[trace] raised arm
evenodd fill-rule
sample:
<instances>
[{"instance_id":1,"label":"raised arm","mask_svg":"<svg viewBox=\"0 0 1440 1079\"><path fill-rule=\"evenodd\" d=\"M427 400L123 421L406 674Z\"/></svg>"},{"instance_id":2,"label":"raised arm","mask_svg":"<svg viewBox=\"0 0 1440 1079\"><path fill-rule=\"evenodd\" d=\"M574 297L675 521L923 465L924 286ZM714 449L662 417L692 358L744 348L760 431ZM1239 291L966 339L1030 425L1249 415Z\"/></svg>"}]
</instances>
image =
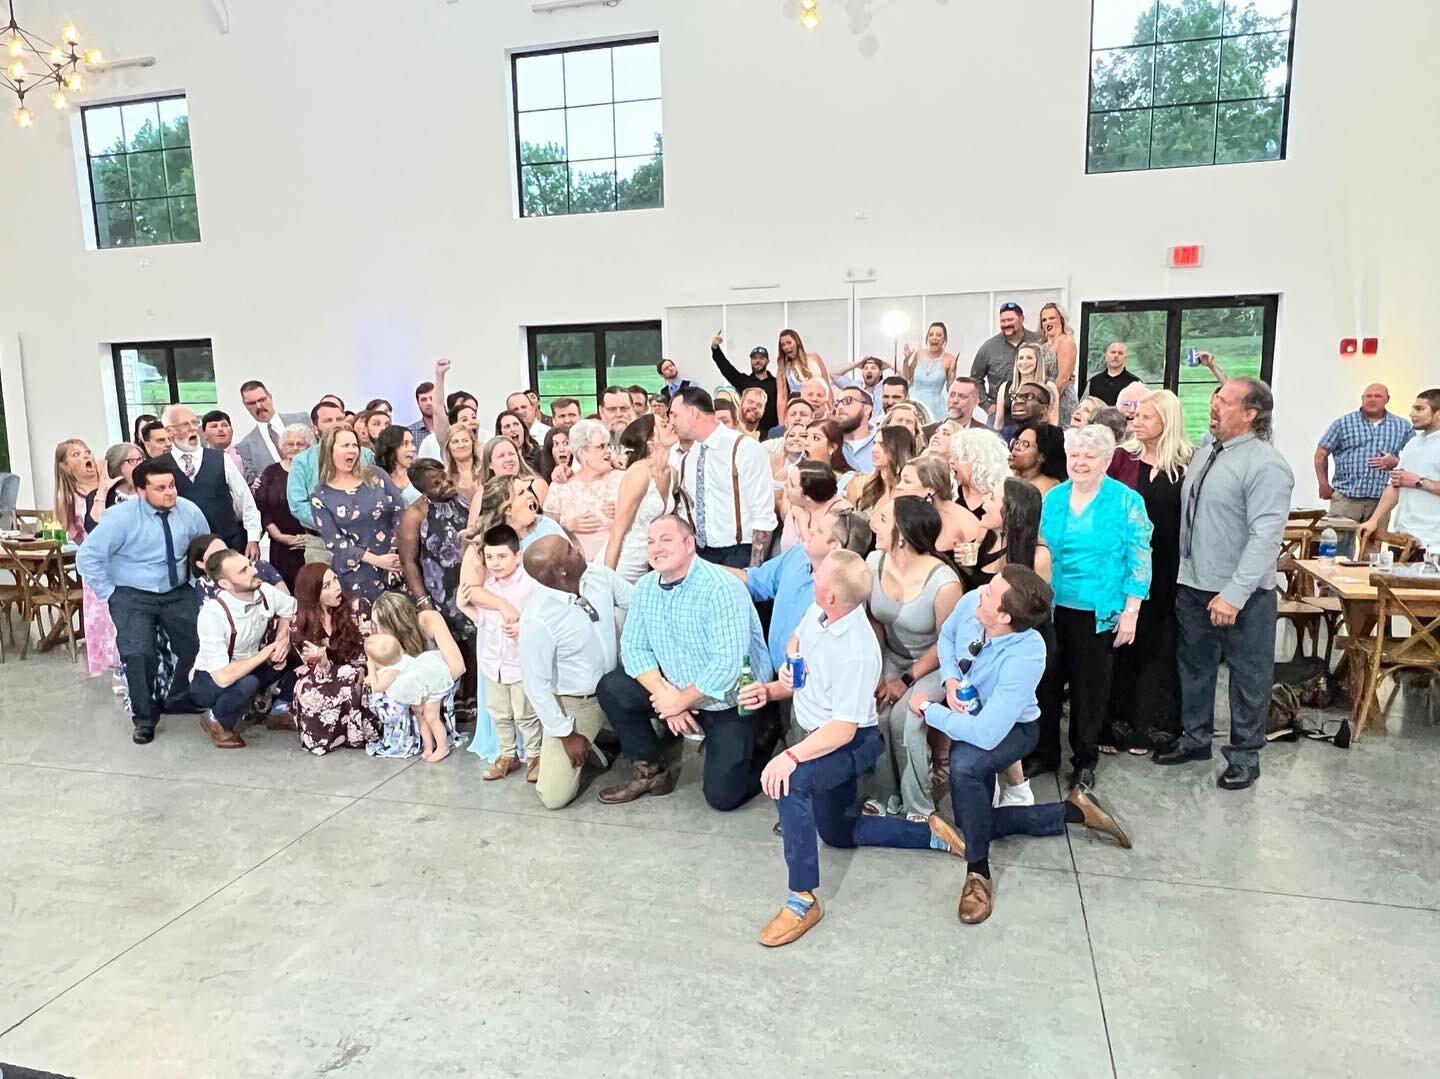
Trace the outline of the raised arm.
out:
<instances>
[{"instance_id":1,"label":"raised arm","mask_svg":"<svg viewBox=\"0 0 1440 1079\"><path fill-rule=\"evenodd\" d=\"M721 374L730 385L738 385L745 377L728 359L722 350L723 334L717 332L711 343L711 359Z\"/></svg>"},{"instance_id":2,"label":"raised arm","mask_svg":"<svg viewBox=\"0 0 1440 1079\"><path fill-rule=\"evenodd\" d=\"M433 399L435 403L434 414L435 425L432 433L442 447L449 428L448 411L445 406L446 388L446 376L451 366L451 360L444 358L438 359L435 366Z\"/></svg>"}]
</instances>

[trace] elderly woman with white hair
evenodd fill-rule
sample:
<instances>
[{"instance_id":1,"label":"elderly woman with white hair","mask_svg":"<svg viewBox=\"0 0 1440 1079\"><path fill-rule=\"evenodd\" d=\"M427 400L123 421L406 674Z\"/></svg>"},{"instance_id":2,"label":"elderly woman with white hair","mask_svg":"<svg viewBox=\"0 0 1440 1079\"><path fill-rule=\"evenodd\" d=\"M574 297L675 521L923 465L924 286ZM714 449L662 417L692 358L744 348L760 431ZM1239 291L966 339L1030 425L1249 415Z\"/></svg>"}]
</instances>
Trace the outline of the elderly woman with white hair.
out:
<instances>
[{"instance_id":1,"label":"elderly woman with white hair","mask_svg":"<svg viewBox=\"0 0 1440 1079\"><path fill-rule=\"evenodd\" d=\"M619 490L624 477L623 472L616 471L612 463L609 428L600 421L584 419L573 425L569 433L569 442L575 467L575 474L565 483L552 486L544 502L544 513L576 536L587 561L593 562L604 552L615 514Z\"/></svg>"},{"instance_id":2,"label":"elderly woman with white hair","mask_svg":"<svg viewBox=\"0 0 1440 1079\"><path fill-rule=\"evenodd\" d=\"M255 499L262 525L270 540L269 561L280 574L286 585L293 593L299 571L304 563L305 529L290 509L287 497L287 488L292 461L296 456L314 443L313 428L307 423L296 423L286 426L280 445L281 459L263 470L256 482Z\"/></svg>"},{"instance_id":3,"label":"elderly woman with white hair","mask_svg":"<svg viewBox=\"0 0 1440 1079\"><path fill-rule=\"evenodd\" d=\"M1151 523L1140 495L1104 474L1115 451L1115 437L1108 428L1092 424L1067 434L1066 449L1069 478L1045 495L1039 530L1051 553L1057 660L1045 674L1039 743L1026 770L1027 775L1059 765L1059 690L1069 686L1071 764L1067 788L1094 786L1100 735L1108 714L1113 652L1134 642L1140 606L1148 594L1151 577Z\"/></svg>"},{"instance_id":4,"label":"elderly woman with white hair","mask_svg":"<svg viewBox=\"0 0 1440 1079\"><path fill-rule=\"evenodd\" d=\"M968 427L953 430L950 441L950 466L958 488L958 503L977 519L982 515L984 504L996 487L1011 474L1008 446L996 433L986 428Z\"/></svg>"}]
</instances>

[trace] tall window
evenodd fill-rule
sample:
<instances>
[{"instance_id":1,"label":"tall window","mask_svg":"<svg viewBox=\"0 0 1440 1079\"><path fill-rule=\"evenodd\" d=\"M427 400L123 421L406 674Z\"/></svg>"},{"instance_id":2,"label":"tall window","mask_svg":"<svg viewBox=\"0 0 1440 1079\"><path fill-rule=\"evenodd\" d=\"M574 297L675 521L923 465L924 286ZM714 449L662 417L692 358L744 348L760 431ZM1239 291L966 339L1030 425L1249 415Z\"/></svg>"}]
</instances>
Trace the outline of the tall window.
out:
<instances>
[{"instance_id":1,"label":"tall window","mask_svg":"<svg viewBox=\"0 0 1440 1079\"><path fill-rule=\"evenodd\" d=\"M655 369L661 358L661 330L659 321L532 327L527 331L531 382L546 409L555 397L574 397L580 401L582 416L597 411L597 393L608 385L640 385L657 392L662 380Z\"/></svg>"},{"instance_id":2,"label":"tall window","mask_svg":"<svg viewBox=\"0 0 1440 1079\"><path fill-rule=\"evenodd\" d=\"M535 216L663 207L663 168L659 39L514 54L511 58L521 216Z\"/></svg>"},{"instance_id":3,"label":"tall window","mask_svg":"<svg viewBox=\"0 0 1440 1079\"><path fill-rule=\"evenodd\" d=\"M1087 170L1093 173L1284 159L1285 155L1296 0L1093 0Z\"/></svg>"},{"instance_id":4,"label":"tall window","mask_svg":"<svg viewBox=\"0 0 1440 1079\"><path fill-rule=\"evenodd\" d=\"M1277 294L1162 300L1088 302L1082 305L1080 353L1084 358L1086 378L1107 369L1106 352L1112 341L1126 344L1126 369L1155 389L1169 389L1180 397L1187 436L1197 444L1207 432L1210 397L1218 387L1219 373L1228 377L1249 376L1271 381L1278 314ZM1199 360L1202 353L1213 355L1218 371Z\"/></svg>"},{"instance_id":5,"label":"tall window","mask_svg":"<svg viewBox=\"0 0 1440 1079\"><path fill-rule=\"evenodd\" d=\"M211 341L207 339L136 343L118 343L111 346L122 432L129 438L136 417L143 413L158 415L169 404L185 404L199 415L217 406L217 398Z\"/></svg>"},{"instance_id":6,"label":"tall window","mask_svg":"<svg viewBox=\"0 0 1440 1079\"><path fill-rule=\"evenodd\" d=\"M100 248L194 242L200 239L190 136L187 100L184 95L85 108L82 113L97 243Z\"/></svg>"}]
</instances>

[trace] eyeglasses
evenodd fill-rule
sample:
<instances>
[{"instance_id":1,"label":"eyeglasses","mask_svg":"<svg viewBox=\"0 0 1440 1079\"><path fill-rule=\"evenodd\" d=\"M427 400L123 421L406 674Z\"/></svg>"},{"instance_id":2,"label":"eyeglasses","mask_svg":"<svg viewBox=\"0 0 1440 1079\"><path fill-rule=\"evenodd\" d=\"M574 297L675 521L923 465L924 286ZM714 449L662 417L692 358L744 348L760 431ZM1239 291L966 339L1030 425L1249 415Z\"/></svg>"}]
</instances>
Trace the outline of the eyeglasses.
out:
<instances>
[{"instance_id":1,"label":"eyeglasses","mask_svg":"<svg viewBox=\"0 0 1440 1079\"><path fill-rule=\"evenodd\" d=\"M586 614L592 623L598 623L599 619L599 613L594 607L585 597L577 595L575 601L576 605L580 607Z\"/></svg>"},{"instance_id":2,"label":"eyeglasses","mask_svg":"<svg viewBox=\"0 0 1440 1079\"><path fill-rule=\"evenodd\" d=\"M1023 436L1017 436L1008 443L1008 448L1012 450L1034 448L1036 444L1032 441L1027 441L1023 440Z\"/></svg>"}]
</instances>

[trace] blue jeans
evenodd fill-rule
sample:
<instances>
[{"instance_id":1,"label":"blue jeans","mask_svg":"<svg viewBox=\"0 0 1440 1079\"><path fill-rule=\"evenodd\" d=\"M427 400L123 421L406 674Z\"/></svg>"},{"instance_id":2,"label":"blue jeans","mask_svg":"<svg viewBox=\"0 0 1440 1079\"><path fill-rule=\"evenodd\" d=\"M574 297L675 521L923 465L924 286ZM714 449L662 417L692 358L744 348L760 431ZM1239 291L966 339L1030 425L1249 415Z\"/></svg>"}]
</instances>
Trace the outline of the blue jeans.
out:
<instances>
[{"instance_id":1,"label":"blue jeans","mask_svg":"<svg viewBox=\"0 0 1440 1079\"><path fill-rule=\"evenodd\" d=\"M224 729L233 731L239 722L248 712L261 691L277 683L282 683L282 696L288 697L293 686L295 675L294 667L278 670L271 663L266 662L228 686L220 687L208 672L196 671L191 681L191 697L197 704L210 710L216 720Z\"/></svg>"},{"instance_id":2,"label":"blue jeans","mask_svg":"<svg viewBox=\"0 0 1440 1079\"><path fill-rule=\"evenodd\" d=\"M986 750L962 741L954 741L951 752L950 788L957 826L966 840L966 859L972 863L987 859L990 840L1014 834L1038 836L1062 835L1065 831L1065 802L1057 802L1031 806L992 807L996 775L1034 750L1038 740L1037 722L1015 724L994 749Z\"/></svg>"},{"instance_id":3,"label":"blue jeans","mask_svg":"<svg viewBox=\"0 0 1440 1079\"><path fill-rule=\"evenodd\" d=\"M1230 744L1221 749L1229 763L1258 769L1259 751L1263 747L1274 672L1277 594L1274 588L1253 592L1241 609L1233 626L1213 626L1207 607L1216 594L1181 585L1176 595L1177 663L1181 689L1183 734L1179 745L1189 749L1209 748L1214 733L1214 703L1219 664L1223 662L1229 667Z\"/></svg>"},{"instance_id":4,"label":"blue jeans","mask_svg":"<svg viewBox=\"0 0 1440 1079\"><path fill-rule=\"evenodd\" d=\"M812 891L819 885L818 837L831 847L846 848L861 846L929 849L931 834L927 824L909 822L900 817L866 816L856 812L857 780L872 770L885 747L877 726L860 729L850 743L824 756L801 762L791 774L789 792L777 801L791 891Z\"/></svg>"},{"instance_id":5,"label":"blue jeans","mask_svg":"<svg viewBox=\"0 0 1440 1079\"><path fill-rule=\"evenodd\" d=\"M728 811L738 808L760 791L759 777L769 758L762 759L762 749L756 746L756 734L770 727L772 713L768 708L744 717L734 708L693 713L706 738L702 790L706 802L714 809ZM662 764L661 742L653 727L654 712L648 691L619 667L603 676L596 688L596 698L620 741L622 753L634 763Z\"/></svg>"}]
</instances>

